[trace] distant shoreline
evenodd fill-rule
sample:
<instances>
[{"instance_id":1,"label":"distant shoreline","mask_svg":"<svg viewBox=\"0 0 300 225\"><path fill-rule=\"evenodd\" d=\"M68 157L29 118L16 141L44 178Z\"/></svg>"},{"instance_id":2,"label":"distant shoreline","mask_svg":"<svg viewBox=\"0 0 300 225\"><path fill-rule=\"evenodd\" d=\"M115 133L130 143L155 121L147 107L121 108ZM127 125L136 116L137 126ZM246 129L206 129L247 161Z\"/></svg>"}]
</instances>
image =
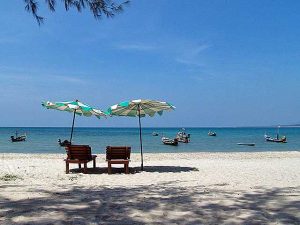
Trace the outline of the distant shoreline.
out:
<instances>
[{"instance_id":1,"label":"distant shoreline","mask_svg":"<svg viewBox=\"0 0 300 225\"><path fill-rule=\"evenodd\" d=\"M181 128L190 129L213 129L237 128L249 128L247 129L256 128L276 128L279 126L277 125L271 125L269 126L213 126L193 127L171 127L173 126L167 127L153 127L143 126L142 129L162 129L166 128L177 129L183 129ZM68 126L31 126L33 127L27 126L2 126L4 127L0 127L0 129L3 128L71 128ZM79 128L98 129L108 129L106 128L112 129L110 128L123 129L121 128L129 129L133 128L134 129L138 127L136 126L124 127L120 127L114 126L116 127L106 126L107 127L101 126L93 126L89 127L81 126L76 126L75 129ZM300 128L300 125L279 125L281 129L282 128Z\"/></svg>"}]
</instances>

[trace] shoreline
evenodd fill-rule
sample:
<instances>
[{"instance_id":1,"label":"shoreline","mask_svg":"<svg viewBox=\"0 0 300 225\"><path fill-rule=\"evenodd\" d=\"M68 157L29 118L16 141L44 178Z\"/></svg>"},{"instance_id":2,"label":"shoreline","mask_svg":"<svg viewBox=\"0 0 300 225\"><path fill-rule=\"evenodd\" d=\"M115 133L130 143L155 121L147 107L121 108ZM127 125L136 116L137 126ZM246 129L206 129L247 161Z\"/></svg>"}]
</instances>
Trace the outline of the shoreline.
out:
<instances>
[{"instance_id":1,"label":"shoreline","mask_svg":"<svg viewBox=\"0 0 300 225\"><path fill-rule=\"evenodd\" d=\"M241 154L246 153L244 154L251 153L259 153L257 154L264 153L272 153L270 154L277 153L300 153L300 150L265 150L261 151L257 150L241 151L218 151L200 150L198 151L190 150L174 152L170 151L168 152L156 151L158 152L152 151L148 152L143 150L143 154L150 154L148 155L155 154L205 154ZM22 154L27 155L25 154L40 155L65 155L64 151L66 150L62 149L62 151L58 153L59 152L1 152L1 149L0 152L0 156L2 155L15 154ZM105 150L101 151L104 153L97 153L100 151L94 150L92 148L92 154L98 155L102 155L105 154ZM136 154L140 154L140 152L139 151L135 151L130 153L133 155Z\"/></svg>"},{"instance_id":2,"label":"shoreline","mask_svg":"<svg viewBox=\"0 0 300 225\"><path fill-rule=\"evenodd\" d=\"M70 165L71 173L65 175L65 164L63 160L67 154L46 154L0 153L0 160L1 167L0 174L0 224L41 224L45 223L56 224L66 223L93 224L214 224L222 223L239 224L263 223L288 224L300 224L300 175L299 171L300 159L300 152L291 152L272 152L190 153L144 153L144 165L145 171L140 171L140 153L132 153L130 165L130 174L125 175L122 168L114 169L112 175L107 175L107 164L105 160L105 154L97 154L97 168L92 170L92 163L88 164L88 174L82 174L75 163Z\"/></svg>"},{"instance_id":3,"label":"shoreline","mask_svg":"<svg viewBox=\"0 0 300 225\"><path fill-rule=\"evenodd\" d=\"M143 152L144 157L145 156L166 155L172 156L173 155L179 156L179 157L187 155L187 156L192 155L201 155L207 157L207 156L220 155L244 156L248 155L248 156L252 155L271 156L271 155L276 156L281 156L285 154L288 155L299 155L300 157L300 150L288 151L278 150L271 150L269 151L229 151L224 152L220 151L213 152L209 151L197 151L175 152ZM25 155L40 156L51 156L55 158L58 156L65 157L66 157L66 153L32 153L28 152L26 153L4 152L0 152L0 157L15 156L22 155L27 156ZM131 156L136 157L140 156L140 152L131 152ZM97 153L92 150L92 154L94 155L101 156L105 156L105 153Z\"/></svg>"}]
</instances>

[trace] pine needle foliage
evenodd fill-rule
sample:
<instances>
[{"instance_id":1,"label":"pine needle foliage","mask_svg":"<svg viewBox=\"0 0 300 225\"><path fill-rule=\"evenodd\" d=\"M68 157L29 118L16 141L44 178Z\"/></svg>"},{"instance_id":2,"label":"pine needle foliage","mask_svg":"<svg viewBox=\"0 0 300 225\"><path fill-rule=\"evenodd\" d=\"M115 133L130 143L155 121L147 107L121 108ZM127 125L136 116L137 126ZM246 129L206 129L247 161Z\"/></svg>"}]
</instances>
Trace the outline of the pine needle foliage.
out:
<instances>
[{"instance_id":1,"label":"pine needle foliage","mask_svg":"<svg viewBox=\"0 0 300 225\"><path fill-rule=\"evenodd\" d=\"M34 16L39 26L44 23L44 17L39 15L38 13L41 2L47 5L48 9L52 12L55 12L58 2L63 4L66 11L73 9L77 10L79 12L86 9L91 12L95 19L101 19L103 16L107 18L112 18L117 14L123 11L125 5L129 3L129 0L120 3L116 3L116 1L108 0L42 0L24 0L25 6L25 10Z\"/></svg>"}]
</instances>

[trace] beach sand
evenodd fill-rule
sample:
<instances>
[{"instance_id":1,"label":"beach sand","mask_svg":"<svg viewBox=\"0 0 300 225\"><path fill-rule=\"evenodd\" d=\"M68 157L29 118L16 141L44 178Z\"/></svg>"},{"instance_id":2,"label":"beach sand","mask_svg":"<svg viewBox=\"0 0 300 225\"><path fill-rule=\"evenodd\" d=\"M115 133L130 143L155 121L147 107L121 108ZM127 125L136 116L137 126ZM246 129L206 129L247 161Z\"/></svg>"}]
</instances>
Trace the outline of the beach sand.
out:
<instances>
[{"instance_id":1,"label":"beach sand","mask_svg":"<svg viewBox=\"0 0 300 225\"><path fill-rule=\"evenodd\" d=\"M76 165L71 163L71 174L65 174L64 154L0 154L0 224L300 224L300 152L265 152L260 153L168 153L144 154L144 161L145 171L139 172L140 160L140 154L132 154L131 174L127 175L123 174L121 169L114 169L112 176L106 173L105 155L98 155L96 169L89 169L88 174L81 174ZM91 168L93 163L88 163Z\"/></svg>"}]
</instances>

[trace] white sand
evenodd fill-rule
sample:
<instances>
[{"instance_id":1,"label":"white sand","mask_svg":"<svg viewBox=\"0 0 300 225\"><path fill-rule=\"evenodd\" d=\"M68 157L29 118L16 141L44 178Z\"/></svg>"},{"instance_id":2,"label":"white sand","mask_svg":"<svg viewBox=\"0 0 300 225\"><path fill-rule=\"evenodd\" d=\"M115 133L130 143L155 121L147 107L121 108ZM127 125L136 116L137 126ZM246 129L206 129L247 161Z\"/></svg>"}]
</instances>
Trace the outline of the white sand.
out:
<instances>
[{"instance_id":1,"label":"white sand","mask_svg":"<svg viewBox=\"0 0 300 225\"><path fill-rule=\"evenodd\" d=\"M125 175L117 169L113 175L106 174L105 155L98 155L96 169L89 169L89 174L83 174L76 169L65 175L64 155L54 154L0 154L0 224L171 224L300 224L300 152L270 152L266 153L195 153L165 154L144 154L145 172L139 172L140 160L140 154L132 154L131 174ZM18 175L17 179L12 179L8 175ZM71 164L70 169L77 168L75 164ZM91 162L88 167L93 167ZM5 174L8 180L4 180Z\"/></svg>"}]
</instances>

